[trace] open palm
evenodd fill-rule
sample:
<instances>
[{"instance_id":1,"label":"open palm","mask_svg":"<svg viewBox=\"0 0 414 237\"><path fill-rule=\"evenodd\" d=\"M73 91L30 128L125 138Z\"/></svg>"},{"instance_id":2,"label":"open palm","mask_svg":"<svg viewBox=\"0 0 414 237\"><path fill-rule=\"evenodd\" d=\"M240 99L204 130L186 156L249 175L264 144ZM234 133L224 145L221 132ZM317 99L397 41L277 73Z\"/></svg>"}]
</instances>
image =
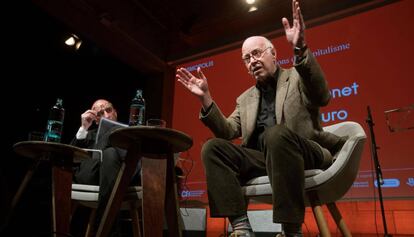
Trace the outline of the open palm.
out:
<instances>
[{"instance_id":1,"label":"open palm","mask_svg":"<svg viewBox=\"0 0 414 237\"><path fill-rule=\"evenodd\" d=\"M197 70L198 77L195 76L186 69L185 68L181 68L177 70L177 75L178 81L182 83L190 92L199 97L201 97L205 95L208 91L208 84L206 78L199 67Z\"/></svg>"},{"instance_id":2,"label":"open palm","mask_svg":"<svg viewBox=\"0 0 414 237\"><path fill-rule=\"evenodd\" d=\"M285 18L282 19L282 23L284 27L287 40L294 47L299 46L297 47L302 47L305 43L304 31L305 27L302 14L300 10L298 1L297 0L293 0L292 3L292 10L293 20L292 27L290 26L289 21Z\"/></svg>"}]
</instances>

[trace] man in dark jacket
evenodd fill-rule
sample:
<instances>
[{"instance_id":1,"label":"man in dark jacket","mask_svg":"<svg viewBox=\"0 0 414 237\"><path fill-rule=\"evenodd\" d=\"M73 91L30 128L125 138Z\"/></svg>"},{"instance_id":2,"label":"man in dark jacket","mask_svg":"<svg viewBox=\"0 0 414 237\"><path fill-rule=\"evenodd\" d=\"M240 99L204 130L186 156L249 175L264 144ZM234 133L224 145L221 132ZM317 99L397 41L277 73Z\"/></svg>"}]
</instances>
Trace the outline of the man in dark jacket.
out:
<instances>
[{"instance_id":1,"label":"man in dark jacket","mask_svg":"<svg viewBox=\"0 0 414 237\"><path fill-rule=\"evenodd\" d=\"M94 152L92 158L85 160L80 163L79 167L75 168L74 175L74 182L76 183L94 185L99 185L99 201L96 214L96 220L94 225L92 231L96 230L98 226L113 188L116 178L122 163L122 159L126 156L126 151L118 148L112 147L109 141L109 136L113 130L120 126L114 126L107 130L99 132L99 137L97 137L97 129L90 129L93 123L100 124L100 120L103 118L114 121L117 121L117 112L112 103L104 99L99 99L93 103L92 107L84 112L81 116L81 125L72 144L79 147L100 150L102 153L102 158L98 153Z\"/></svg>"}]
</instances>

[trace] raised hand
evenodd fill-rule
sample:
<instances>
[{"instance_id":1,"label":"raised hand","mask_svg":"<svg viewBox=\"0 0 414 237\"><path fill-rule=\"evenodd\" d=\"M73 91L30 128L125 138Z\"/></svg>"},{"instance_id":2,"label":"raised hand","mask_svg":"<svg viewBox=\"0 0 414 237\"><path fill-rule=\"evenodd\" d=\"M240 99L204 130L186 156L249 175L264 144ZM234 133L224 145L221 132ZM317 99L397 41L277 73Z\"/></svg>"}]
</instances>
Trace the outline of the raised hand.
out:
<instances>
[{"instance_id":1,"label":"raised hand","mask_svg":"<svg viewBox=\"0 0 414 237\"><path fill-rule=\"evenodd\" d=\"M205 109L209 107L212 102L212 100L208 87L207 79L203 73L200 67L198 67L197 70L198 77L195 76L186 69L185 68L181 68L177 70L177 72L176 76L179 82L185 86L189 91L200 99L202 104Z\"/></svg>"},{"instance_id":2,"label":"raised hand","mask_svg":"<svg viewBox=\"0 0 414 237\"><path fill-rule=\"evenodd\" d=\"M292 0L292 10L293 22L292 27L290 26L289 21L285 18L282 19L282 23L284 27L287 40L292 46L294 49L294 47L298 47L302 48L306 43L305 42L305 36L304 34L305 26L302 14L299 6L299 2L296 0Z\"/></svg>"},{"instance_id":3,"label":"raised hand","mask_svg":"<svg viewBox=\"0 0 414 237\"><path fill-rule=\"evenodd\" d=\"M97 112L93 110L86 110L81 116L81 126L85 129L87 130L97 118Z\"/></svg>"},{"instance_id":4,"label":"raised hand","mask_svg":"<svg viewBox=\"0 0 414 237\"><path fill-rule=\"evenodd\" d=\"M198 79L197 77L196 77L186 69L185 68L181 68L177 70L177 74L176 76L179 82L181 82L190 92L199 97L204 96L204 94L208 91L208 87L207 80L200 68L197 68Z\"/></svg>"}]
</instances>

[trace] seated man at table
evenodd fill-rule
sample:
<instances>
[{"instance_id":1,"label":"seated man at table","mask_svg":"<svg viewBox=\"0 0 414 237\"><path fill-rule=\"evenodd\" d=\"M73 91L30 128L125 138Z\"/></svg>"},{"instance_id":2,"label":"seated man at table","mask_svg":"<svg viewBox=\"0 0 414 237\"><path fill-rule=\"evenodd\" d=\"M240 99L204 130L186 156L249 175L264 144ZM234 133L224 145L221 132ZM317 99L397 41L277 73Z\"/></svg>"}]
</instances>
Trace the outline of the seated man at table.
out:
<instances>
[{"instance_id":1,"label":"seated man at table","mask_svg":"<svg viewBox=\"0 0 414 237\"><path fill-rule=\"evenodd\" d=\"M92 231L96 231L113 188L123 158L126 154L125 150L119 149L111 146L109 142L109 136L113 129L109 129L104 132L100 131L98 141L96 141L98 129L91 129L92 124L95 123L99 125L101 118L117 121L117 112L112 103L104 99L99 99L93 103L92 107L84 112L81 116L81 125L72 144L76 146L84 148L97 149L102 151L102 162L95 152L92 159L85 160L80 163L79 167L76 167L74 173L74 182L83 184L96 185L100 185L99 194L99 203L96 212L96 219L95 224L92 228ZM140 164L138 164L137 170L132 182L136 184L139 182ZM113 128L117 128L115 125Z\"/></svg>"}]
</instances>

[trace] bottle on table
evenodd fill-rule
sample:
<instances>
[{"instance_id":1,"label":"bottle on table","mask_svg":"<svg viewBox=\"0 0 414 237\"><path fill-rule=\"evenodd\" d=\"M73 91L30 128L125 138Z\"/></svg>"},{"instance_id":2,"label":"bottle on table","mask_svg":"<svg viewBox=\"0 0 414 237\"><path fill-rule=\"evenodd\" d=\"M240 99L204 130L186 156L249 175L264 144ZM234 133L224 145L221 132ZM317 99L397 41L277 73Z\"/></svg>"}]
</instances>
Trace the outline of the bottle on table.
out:
<instances>
[{"instance_id":1,"label":"bottle on table","mask_svg":"<svg viewBox=\"0 0 414 237\"><path fill-rule=\"evenodd\" d=\"M56 104L49 110L49 114L47 124L46 131L44 137L44 141L53 142L61 142L63 127L63 126L65 111L63 107L63 101L61 98L57 98Z\"/></svg>"},{"instance_id":2,"label":"bottle on table","mask_svg":"<svg viewBox=\"0 0 414 237\"><path fill-rule=\"evenodd\" d=\"M145 125L145 106L146 108L145 100L143 97L143 93L141 89L137 89L135 97L132 100L130 106L130 110L129 125L132 126L141 125Z\"/></svg>"}]
</instances>

